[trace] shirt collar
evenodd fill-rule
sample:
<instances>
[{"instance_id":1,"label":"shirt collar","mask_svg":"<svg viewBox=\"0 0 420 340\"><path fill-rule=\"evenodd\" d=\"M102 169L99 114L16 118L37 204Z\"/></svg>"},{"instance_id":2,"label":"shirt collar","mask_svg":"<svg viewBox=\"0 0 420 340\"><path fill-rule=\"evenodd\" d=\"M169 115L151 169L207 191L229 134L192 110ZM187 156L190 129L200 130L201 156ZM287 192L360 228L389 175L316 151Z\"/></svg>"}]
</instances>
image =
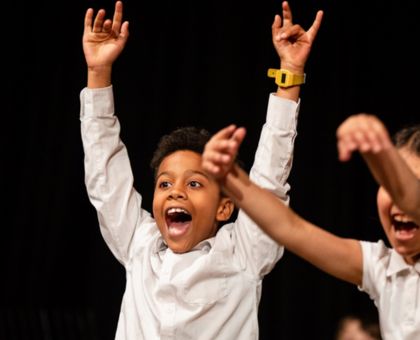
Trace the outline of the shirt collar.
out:
<instances>
[{"instance_id":1,"label":"shirt collar","mask_svg":"<svg viewBox=\"0 0 420 340\"><path fill-rule=\"evenodd\" d=\"M215 237L213 237L202 241L194 247L191 251L199 250L207 252L211 251L210 250L213 246L215 241ZM155 252L158 253L166 251L168 249L168 245L164 241L163 237L159 237L156 243Z\"/></svg>"},{"instance_id":2,"label":"shirt collar","mask_svg":"<svg viewBox=\"0 0 420 340\"><path fill-rule=\"evenodd\" d=\"M203 251L208 252L210 251L214 244L215 237L213 237L202 241L193 248L193 250L199 250Z\"/></svg>"},{"instance_id":3,"label":"shirt collar","mask_svg":"<svg viewBox=\"0 0 420 340\"><path fill-rule=\"evenodd\" d=\"M393 249L391 251L390 261L386 272L386 276L389 277L393 275L402 271L410 269L412 267L420 274L420 261L417 261L413 267L405 262L404 258Z\"/></svg>"},{"instance_id":4,"label":"shirt collar","mask_svg":"<svg viewBox=\"0 0 420 340\"><path fill-rule=\"evenodd\" d=\"M159 253L166 250L168 247L166 243L165 243L163 238L161 237L160 236L157 240L155 250L156 253Z\"/></svg>"}]
</instances>

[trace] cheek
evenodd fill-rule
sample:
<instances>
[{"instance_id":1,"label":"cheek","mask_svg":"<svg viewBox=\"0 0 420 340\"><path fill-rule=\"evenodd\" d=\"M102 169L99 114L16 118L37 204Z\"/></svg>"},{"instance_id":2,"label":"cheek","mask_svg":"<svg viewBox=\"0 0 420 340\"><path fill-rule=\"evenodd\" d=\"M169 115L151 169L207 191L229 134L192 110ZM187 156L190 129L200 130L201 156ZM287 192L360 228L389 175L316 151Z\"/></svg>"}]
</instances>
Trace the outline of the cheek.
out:
<instances>
[{"instance_id":1,"label":"cheek","mask_svg":"<svg viewBox=\"0 0 420 340\"><path fill-rule=\"evenodd\" d=\"M389 218L390 210L392 205L392 201L388 193L381 187L380 187L377 194L377 205L379 216L383 225Z\"/></svg>"},{"instance_id":2,"label":"cheek","mask_svg":"<svg viewBox=\"0 0 420 340\"><path fill-rule=\"evenodd\" d=\"M153 198L152 205L153 214L155 218L159 216L159 212L161 207L161 200L160 200L158 195L155 194Z\"/></svg>"}]
</instances>

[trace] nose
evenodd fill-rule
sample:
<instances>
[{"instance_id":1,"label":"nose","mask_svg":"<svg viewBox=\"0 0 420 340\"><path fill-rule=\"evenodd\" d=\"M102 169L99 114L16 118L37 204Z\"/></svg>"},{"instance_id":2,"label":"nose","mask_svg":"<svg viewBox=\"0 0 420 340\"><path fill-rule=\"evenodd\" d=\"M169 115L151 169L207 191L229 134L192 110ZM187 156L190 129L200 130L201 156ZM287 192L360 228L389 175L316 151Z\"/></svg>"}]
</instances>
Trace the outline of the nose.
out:
<instances>
[{"instance_id":1,"label":"nose","mask_svg":"<svg viewBox=\"0 0 420 340\"><path fill-rule=\"evenodd\" d=\"M186 193L183 189L178 186L173 186L169 193L169 198L172 199L184 199L187 197Z\"/></svg>"}]
</instances>

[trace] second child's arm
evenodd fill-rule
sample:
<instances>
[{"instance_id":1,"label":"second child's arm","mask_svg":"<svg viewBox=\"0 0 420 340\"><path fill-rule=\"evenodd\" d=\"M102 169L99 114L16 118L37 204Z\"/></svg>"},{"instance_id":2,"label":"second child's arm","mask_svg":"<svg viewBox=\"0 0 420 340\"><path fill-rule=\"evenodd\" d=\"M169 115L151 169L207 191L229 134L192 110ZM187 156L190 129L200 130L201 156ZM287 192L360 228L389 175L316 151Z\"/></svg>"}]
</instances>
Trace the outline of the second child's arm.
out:
<instances>
[{"instance_id":1,"label":"second child's arm","mask_svg":"<svg viewBox=\"0 0 420 340\"><path fill-rule=\"evenodd\" d=\"M390 195L396 205L408 215L412 217L417 225L420 225L420 181L410 169L395 146L393 145L385 126L376 116L368 114L357 114L346 119L339 127L337 131L339 158L342 161L348 161L353 151L359 151L363 157L378 184L382 186Z\"/></svg>"},{"instance_id":2,"label":"second child's arm","mask_svg":"<svg viewBox=\"0 0 420 340\"><path fill-rule=\"evenodd\" d=\"M251 181L246 173L234 163L237 151L245 135L245 129L229 126L213 136L206 146L203 156L203 168L217 178L221 183L225 191L235 202L251 218L268 234L276 241L290 251L303 258L325 272L338 278L358 285L362 284L362 253L359 241L351 239L340 238L320 228L300 217L271 193L261 188Z\"/></svg>"}]
</instances>

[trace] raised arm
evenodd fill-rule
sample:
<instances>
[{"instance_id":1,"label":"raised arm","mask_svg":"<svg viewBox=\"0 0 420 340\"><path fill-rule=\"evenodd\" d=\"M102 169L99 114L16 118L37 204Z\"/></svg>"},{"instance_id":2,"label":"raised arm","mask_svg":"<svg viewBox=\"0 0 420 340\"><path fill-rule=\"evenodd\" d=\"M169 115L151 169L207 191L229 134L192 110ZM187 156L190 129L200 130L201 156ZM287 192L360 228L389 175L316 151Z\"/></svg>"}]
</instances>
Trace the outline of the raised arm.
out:
<instances>
[{"instance_id":1,"label":"raised arm","mask_svg":"<svg viewBox=\"0 0 420 340\"><path fill-rule=\"evenodd\" d=\"M357 114L348 118L341 124L337 130L337 144L340 161L348 161L351 157L352 152L359 151L365 160L376 181L389 193L396 205L408 215L412 217L417 225L420 225L420 181L407 164L402 155L408 156L413 155L409 149L405 147L398 149L393 145L385 126L376 116L368 114Z\"/></svg>"},{"instance_id":2,"label":"raised arm","mask_svg":"<svg viewBox=\"0 0 420 340\"><path fill-rule=\"evenodd\" d=\"M207 143L203 156L203 168L218 179L226 192L235 202L243 210L268 234L276 241L290 251L301 257L329 274L346 281L359 285L362 281L362 256L360 244L357 240L340 238L306 221L295 213L272 194L253 183L245 172L235 164L235 158L240 145L245 135L245 130L232 125L220 131Z\"/></svg>"},{"instance_id":3,"label":"raised arm","mask_svg":"<svg viewBox=\"0 0 420 340\"><path fill-rule=\"evenodd\" d=\"M288 192L290 187L287 181L292 165L295 139L297 134L297 120L299 109L299 101L300 85L286 87L278 87L276 94L270 94L266 119L256 152L254 164L250 172L250 177L255 183L277 195L285 202L289 201ZM282 16L276 15L271 27L273 45L279 58L280 67L295 74L303 74L305 65L310 53L312 46L321 24L323 12L319 10L311 27L306 31L300 25L293 23L292 14L288 1L283 1L282 6Z\"/></svg>"},{"instance_id":4,"label":"raised arm","mask_svg":"<svg viewBox=\"0 0 420 340\"><path fill-rule=\"evenodd\" d=\"M88 69L88 88L99 88L111 85L111 76L112 66L114 62L123 50L129 36L128 21L122 22L123 12L123 5L121 1L115 2L115 9L113 19L105 19L106 14L104 9L99 10L95 18L93 18L94 12L92 8L88 9L85 16L83 38L83 49Z\"/></svg>"},{"instance_id":5,"label":"raised arm","mask_svg":"<svg viewBox=\"0 0 420 340\"><path fill-rule=\"evenodd\" d=\"M140 224L151 220L150 214L141 208L142 197L134 188L134 179L127 150L120 136L120 123L114 111L113 90L111 86L111 73L113 64L122 51L126 43L128 35L128 22L122 23L122 1L117 1L115 5L115 12L112 19L105 19L105 11L101 8L93 20L93 10L88 8L85 18L83 38L83 47L88 69L88 87L83 89L80 94L81 106L80 118L81 122L81 135L84 149L85 183L90 201L96 208L102 234L108 246L119 261L124 264L128 263L132 249L133 240Z\"/></svg>"},{"instance_id":6,"label":"raised arm","mask_svg":"<svg viewBox=\"0 0 420 340\"><path fill-rule=\"evenodd\" d=\"M298 75L304 74L305 65L308 58L314 41L320 27L323 15L323 11L318 11L311 27L306 31L299 25L293 23L292 13L288 1L282 2L282 17L276 14L272 26L272 39L274 47L280 59L280 68L291 72ZM281 97L293 100L297 102L299 98L300 86L293 86L288 88L278 87L277 91L277 95Z\"/></svg>"}]
</instances>

